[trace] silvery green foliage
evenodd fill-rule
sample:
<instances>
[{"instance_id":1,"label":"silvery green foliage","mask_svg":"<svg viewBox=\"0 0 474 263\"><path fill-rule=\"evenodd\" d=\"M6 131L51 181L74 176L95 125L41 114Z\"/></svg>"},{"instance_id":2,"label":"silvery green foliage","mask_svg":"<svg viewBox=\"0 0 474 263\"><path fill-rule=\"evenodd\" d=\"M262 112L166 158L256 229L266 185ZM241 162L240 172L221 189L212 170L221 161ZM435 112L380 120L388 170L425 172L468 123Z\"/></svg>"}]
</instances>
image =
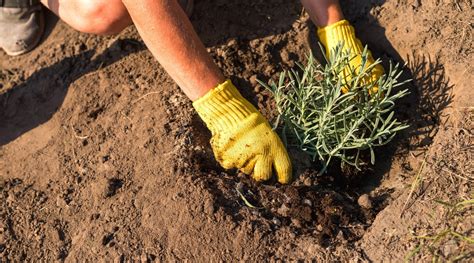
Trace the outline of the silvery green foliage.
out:
<instances>
[{"instance_id":1,"label":"silvery green foliage","mask_svg":"<svg viewBox=\"0 0 474 263\"><path fill-rule=\"evenodd\" d=\"M374 147L385 145L393 139L397 132L408 127L395 119L393 110L397 100L408 94L408 90L397 90L396 88L406 83L397 81L402 72L397 65L391 66L386 73L375 83L365 83L364 78L370 75L372 70L379 60L372 65L366 66L368 52L366 48L362 55L362 66L357 69L350 68L349 62L352 58L348 53L343 51L341 44L333 53L325 66L318 64L310 53L306 65L298 64L298 69L287 71L281 73L278 83L273 82L269 85L259 82L273 93L278 113L277 125L282 124L283 128L283 139L287 144L296 146L316 159L322 161L324 171L333 158L339 158L344 163L358 167L364 162L359 157L361 151L370 150L372 164L375 163ZM343 68L352 75L344 81L339 76ZM374 86L378 87L377 91L369 95L369 90L375 90ZM350 89L346 94L342 92L343 87Z\"/></svg>"}]
</instances>

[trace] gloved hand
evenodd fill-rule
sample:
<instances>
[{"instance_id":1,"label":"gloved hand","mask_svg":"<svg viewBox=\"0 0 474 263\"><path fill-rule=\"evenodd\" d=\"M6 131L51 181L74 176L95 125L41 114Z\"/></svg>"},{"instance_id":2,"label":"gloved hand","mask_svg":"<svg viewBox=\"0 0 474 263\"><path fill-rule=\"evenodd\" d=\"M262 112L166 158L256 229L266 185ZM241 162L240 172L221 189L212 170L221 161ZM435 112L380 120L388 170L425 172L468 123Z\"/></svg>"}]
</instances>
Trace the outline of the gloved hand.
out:
<instances>
[{"instance_id":1,"label":"gloved hand","mask_svg":"<svg viewBox=\"0 0 474 263\"><path fill-rule=\"evenodd\" d=\"M211 144L215 157L220 164L226 169L237 168L246 174L252 174L255 181L262 181L270 179L272 175L272 167L276 173L278 181L283 184L288 183L291 179L292 168L290 160L286 150L279 137L272 129L267 121L253 105L241 96L229 79L211 90L205 95L194 102L193 106L212 133Z\"/></svg>"},{"instance_id":2,"label":"gloved hand","mask_svg":"<svg viewBox=\"0 0 474 263\"><path fill-rule=\"evenodd\" d=\"M343 43L343 51L348 53L353 57L349 64L356 71L360 70L362 59L361 55L364 49L360 40L356 38L354 29L347 20L342 20L323 28L318 28L318 33L319 39L326 49L326 55L329 60L331 53L338 44ZM383 67L378 63L372 70L371 75L362 80L367 84L377 82L379 78L383 75L384 71ZM351 68L346 68L341 73L340 77L343 77L343 84L344 84L350 81L351 72ZM375 62L369 50L368 53L366 68ZM375 93L379 90L376 85L368 91L371 94ZM342 88L342 92L346 93L348 90L347 86Z\"/></svg>"}]
</instances>

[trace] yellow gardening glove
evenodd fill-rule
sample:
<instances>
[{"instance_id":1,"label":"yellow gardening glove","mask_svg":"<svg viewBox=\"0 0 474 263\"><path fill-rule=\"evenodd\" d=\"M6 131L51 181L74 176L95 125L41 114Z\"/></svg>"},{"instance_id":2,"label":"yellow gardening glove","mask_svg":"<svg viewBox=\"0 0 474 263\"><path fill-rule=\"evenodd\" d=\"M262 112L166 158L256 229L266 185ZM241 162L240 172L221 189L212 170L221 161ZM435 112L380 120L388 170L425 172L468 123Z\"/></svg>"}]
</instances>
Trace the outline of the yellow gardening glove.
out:
<instances>
[{"instance_id":1,"label":"yellow gardening glove","mask_svg":"<svg viewBox=\"0 0 474 263\"><path fill-rule=\"evenodd\" d=\"M212 133L211 144L216 160L226 169L237 168L246 174L252 174L255 181L263 181L272 178L272 167L277 175L278 181L283 184L288 183L291 179L292 168L290 160L286 150L279 137L272 129L267 121L254 106L241 96L229 79L211 90L205 95L193 103L194 107L211 132Z\"/></svg>"},{"instance_id":2,"label":"yellow gardening glove","mask_svg":"<svg viewBox=\"0 0 474 263\"><path fill-rule=\"evenodd\" d=\"M343 70L340 75L344 84L350 81L351 72L351 68L357 71L360 70L362 59L361 55L364 49L360 40L356 38L354 29L347 20L342 20L323 28L318 28L318 34L320 42L325 46L327 59L337 46L338 44L343 43L343 52L349 52L352 58L350 62L350 67ZM384 71L383 67L378 63L372 70L371 75L363 80L364 84L373 83L377 82L379 78L383 75ZM374 60L369 50L366 66L367 67L373 64ZM378 92L378 87L376 85L369 90L370 95ZM342 88L342 92L346 93L348 90L347 86Z\"/></svg>"}]
</instances>

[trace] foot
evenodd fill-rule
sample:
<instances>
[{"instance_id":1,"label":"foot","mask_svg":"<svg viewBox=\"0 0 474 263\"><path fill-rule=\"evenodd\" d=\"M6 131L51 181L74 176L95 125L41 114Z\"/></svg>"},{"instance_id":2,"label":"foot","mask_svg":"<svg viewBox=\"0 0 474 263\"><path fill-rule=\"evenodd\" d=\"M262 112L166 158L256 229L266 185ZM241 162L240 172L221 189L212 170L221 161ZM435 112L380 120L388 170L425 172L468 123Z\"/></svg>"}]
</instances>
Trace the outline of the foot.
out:
<instances>
[{"instance_id":1,"label":"foot","mask_svg":"<svg viewBox=\"0 0 474 263\"><path fill-rule=\"evenodd\" d=\"M192 0L178 0L178 1L180 5L187 15L189 17L191 17L193 11L194 5L194 1Z\"/></svg>"},{"instance_id":2,"label":"foot","mask_svg":"<svg viewBox=\"0 0 474 263\"><path fill-rule=\"evenodd\" d=\"M9 56L18 56L34 49L40 41L44 30L44 15L39 0L2 0L0 3L0 46Z\"/></svg>"}]
</instances>

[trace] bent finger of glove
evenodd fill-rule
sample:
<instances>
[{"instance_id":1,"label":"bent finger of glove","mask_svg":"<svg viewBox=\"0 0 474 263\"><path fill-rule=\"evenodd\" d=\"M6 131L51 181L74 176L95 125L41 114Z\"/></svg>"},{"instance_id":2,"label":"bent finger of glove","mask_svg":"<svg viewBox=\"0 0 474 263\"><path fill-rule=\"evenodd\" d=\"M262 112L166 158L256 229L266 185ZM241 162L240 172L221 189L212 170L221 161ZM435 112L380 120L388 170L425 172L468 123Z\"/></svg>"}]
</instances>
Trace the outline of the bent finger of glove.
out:
<instances>
[{"instance_id":1,"label":"bent finger of glove","mask_svg":"<svg viewBox=\"0 0 474 263\"><path fill-rule=\"evenodd\" d=\"M273 164L275 172L276 172L278 181L282 184L286 184L290 182L292 178L292 166L288 154L284 153L285 154L278 154L275 158Z\"/></svg>"}]
</instances>

